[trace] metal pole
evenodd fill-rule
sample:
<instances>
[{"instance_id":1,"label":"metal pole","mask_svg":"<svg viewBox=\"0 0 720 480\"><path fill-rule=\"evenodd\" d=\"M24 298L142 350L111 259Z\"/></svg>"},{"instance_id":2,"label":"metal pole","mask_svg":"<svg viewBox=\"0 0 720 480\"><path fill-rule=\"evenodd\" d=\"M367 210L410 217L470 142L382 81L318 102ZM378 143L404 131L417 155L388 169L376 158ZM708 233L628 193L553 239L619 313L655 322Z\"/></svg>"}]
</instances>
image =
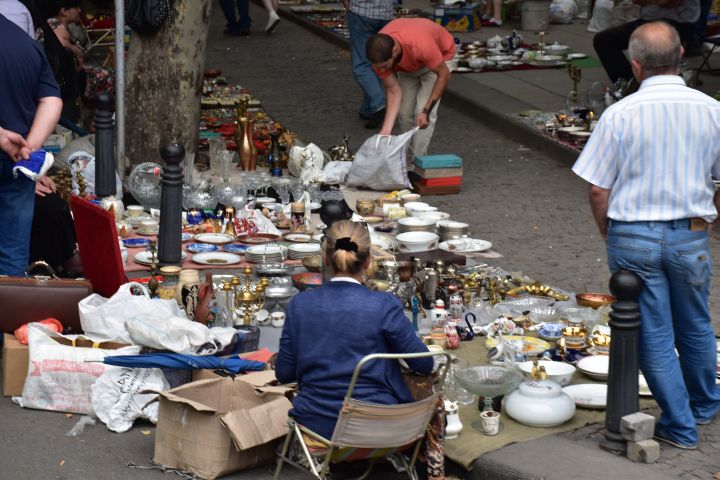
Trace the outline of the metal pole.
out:
<instances>
[{"instance_id":1,"label":"metal pole","mask_svg":"<svg viewBox=\"0 0 720 480\"><path fill-rule=\"evenodd\" d=\"M643 287L642 279L636 274L628 270L619 270L613 274L610 280L610 291L618 299L612 306L613 310L610 314L611 339L609 363L605 437L600 443L601 448L616 454L625 454L627 445L620 433L620 424L623 416L639 411L638 386L639 356L639 332L641 317L638 305L636 301Z\"/></svg>"},{"instance_id":2,"label":"metal pole","mask_svg":"<svg viewBox=\"0 0 720 480\"><path fill-rule=\"evenodd\" d=\"M117 166L120 177L124 181L126 170L130 165L126 165L125 148L125 110L124 106L125 100L125 44L124 40L125 32L125 21L124 0L115 0L115 87L117 139Z\"/></svg>"},{"instance_id":3,"label":"metal pole","mask_svg":"<svg viewBox=\"0 0 720 480\"><path fill-rule=\"evenodd\" d=\"M116 188L115 173L117 168L114 150L113 98L107 93L101 93L95 99L97 107L95 119L96 134L95 151L95 193L99 199L116 194Z\"/></svg>"},{"instance_id":4,"label":"metal pole","mask_svg":"<svg viewBox=\"0 0 720 480\"><path fill-rule=\"evenodd\" d=\"M180 144L175 143L161 146L160 153L165 163L161 178L161 200L160 221L158 239L158 262L160 266L171 265L181 265L182 206L182 190L184 175L180 163L185 155L185 148Z\"/></svg>"}]
</instances>

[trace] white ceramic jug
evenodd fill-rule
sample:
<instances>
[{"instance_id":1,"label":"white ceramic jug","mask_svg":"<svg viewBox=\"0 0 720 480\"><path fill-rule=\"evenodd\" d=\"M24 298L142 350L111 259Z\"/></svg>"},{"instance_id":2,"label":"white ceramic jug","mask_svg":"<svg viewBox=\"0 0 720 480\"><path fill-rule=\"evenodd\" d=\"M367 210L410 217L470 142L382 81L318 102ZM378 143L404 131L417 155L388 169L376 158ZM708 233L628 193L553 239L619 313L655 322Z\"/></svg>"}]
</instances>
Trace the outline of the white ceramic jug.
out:
<instances>
[{"instance_id":1,"label":"white ceramic jug","mask_svg":"<svg viewBox=\"0 0 720 480\"><path fill-rule=\"evenodd\" d=\"M463 429L463 425L460 420L458 410L458 403L447 400L445 400L444 405L446 413L446 418L445 439L452 439L457 438L459 434Z\"/></svg>"}]
</instances>

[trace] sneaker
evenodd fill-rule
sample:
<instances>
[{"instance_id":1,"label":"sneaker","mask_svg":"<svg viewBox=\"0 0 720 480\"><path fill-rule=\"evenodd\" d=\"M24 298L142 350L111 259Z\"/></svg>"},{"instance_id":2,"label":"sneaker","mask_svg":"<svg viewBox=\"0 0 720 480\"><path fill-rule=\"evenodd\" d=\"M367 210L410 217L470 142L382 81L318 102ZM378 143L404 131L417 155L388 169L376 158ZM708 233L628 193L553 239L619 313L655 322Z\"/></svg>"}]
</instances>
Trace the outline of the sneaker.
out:
<instances>
[{"instance_id":1,"label":"sneaker","mask_svg":"<svg viewBox=\"0 0 720 480\"><path fill-rule=\"evenodd\" d=\"M382 107L382 109L376 112L369 118L365 124L365 128L370 129L375 129L379 127L383 123L385 116L386 109Z\"/></svg>"},{"instance_id":2,"label":"sneaker","mask_svg":"<svg viewBox=\"0 0 720 480\"><path fill-rule=\"evenodd\" d=\"M717 415L718 414L716 414L704 419L697 419L696 417L696 425L708 425L712 423L715 419Z\"/></svg>"},{"instance_id":3,"label":"sneaker","mask_svg":"<svg viewBox=\"0 0 720 480\"><path fill-rule=\"evenodd\" d=\"M493 17L493 18L488 19L488 26L494 26L498 27L502 26L502 21L497 19Z\"/></svg>"},{"instance_id":4,"label":"sneaker","mask_svg":"<svg viewBox=\"0 0 720 480\"><path fill-rule=\"evenodd\" d=\"M280 18L276 12L272 10L269 14L268 22L265 29L265 33L267 34L271 34L278 24L280 20Z\"/></svg>"},{"instance_id":5,"label":"sneaker","mask_svg":"<svg viewBox=\"0 0 720 480\"><path fill-rule=\"evenodd\" d=\"M695 444L690 445L681 443L677 441L664 436L661 436L656 433L654 436L655 440L666 443L677 448L688 450L693 450L697 449L697 445Z\"/></svg>"}]
</instances>

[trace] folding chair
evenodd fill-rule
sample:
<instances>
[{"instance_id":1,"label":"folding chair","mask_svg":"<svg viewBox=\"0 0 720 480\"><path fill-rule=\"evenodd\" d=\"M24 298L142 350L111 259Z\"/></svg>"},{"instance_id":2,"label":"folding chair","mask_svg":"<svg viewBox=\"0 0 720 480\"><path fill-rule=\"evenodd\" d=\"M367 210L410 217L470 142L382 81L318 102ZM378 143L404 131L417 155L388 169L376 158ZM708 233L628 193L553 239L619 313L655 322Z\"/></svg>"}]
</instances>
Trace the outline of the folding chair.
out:
<instances>
[{"instance_id":1,"label":"folding chair","mask_svg":"<svg viewBox=\"0 0 720 480\"><path fill-rule=\"evenodd\" d=\"M345 461L370 460L369 468L356 480L367 478L376 459L411 450L411 456L409 461L401 454L400 459L411 480L417 480L415 465L427 428L438 402L438 393L416 402L406 404L388 405L372 404L351 398L362 367L368 362L379 359L396 361L402 359L413 359L443 354L447 358L441 372L439 385L443 385L450 363L450 354L428 352L411 354L371 354L361 359L355 368L331 440L324 438L290 418L288 423L290 430L278 455L274 479L279 479L285 463L312 474L316 479L327 480L330 463ZM302 464L289 454L293 442L298 443L307 466Z\"/></svg>"},{"instance_id":2,"label":"folding chair","mask_svg":"<svg viewBox=\"0 0 720 480\"><path fill-rule=\"evenodd\" d=\"M718 71L718 69L714 69L710 67L709 61L712 56L720 46L720 35L715 35L707 37L703 40L704 43L708 43L713 46L704 54L702 62L700 66L696 71L694 80L696 85L700 85L699 80L700 74L704 69L708 72L713 73ZM708 67L705 69L706 65Z\"/></svg>"}]
</instances>

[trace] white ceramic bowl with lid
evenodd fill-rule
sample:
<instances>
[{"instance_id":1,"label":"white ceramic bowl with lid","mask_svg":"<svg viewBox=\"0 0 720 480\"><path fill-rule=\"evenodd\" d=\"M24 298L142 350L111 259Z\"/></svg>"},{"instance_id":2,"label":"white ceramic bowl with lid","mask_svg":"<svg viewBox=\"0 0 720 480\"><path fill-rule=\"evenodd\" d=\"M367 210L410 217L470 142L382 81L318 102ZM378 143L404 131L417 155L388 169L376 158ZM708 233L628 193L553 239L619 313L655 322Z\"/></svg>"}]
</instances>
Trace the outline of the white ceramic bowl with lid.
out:
<instances>
[{"instance_id":1,"label":"white ceramic bowl with lid","mask_svg":"<svg viewBox=\"0 0 720 480\"><path fill-rule=\"evenodd\" d=\"M506 397L504 411L511 417L520 423L535 427L552 427L562 424L574 416L576 407L573 399L563 391L560 385L555 382L547 380L528 381L521 384L517 390Z\"/></svg>"}]
</instances>

